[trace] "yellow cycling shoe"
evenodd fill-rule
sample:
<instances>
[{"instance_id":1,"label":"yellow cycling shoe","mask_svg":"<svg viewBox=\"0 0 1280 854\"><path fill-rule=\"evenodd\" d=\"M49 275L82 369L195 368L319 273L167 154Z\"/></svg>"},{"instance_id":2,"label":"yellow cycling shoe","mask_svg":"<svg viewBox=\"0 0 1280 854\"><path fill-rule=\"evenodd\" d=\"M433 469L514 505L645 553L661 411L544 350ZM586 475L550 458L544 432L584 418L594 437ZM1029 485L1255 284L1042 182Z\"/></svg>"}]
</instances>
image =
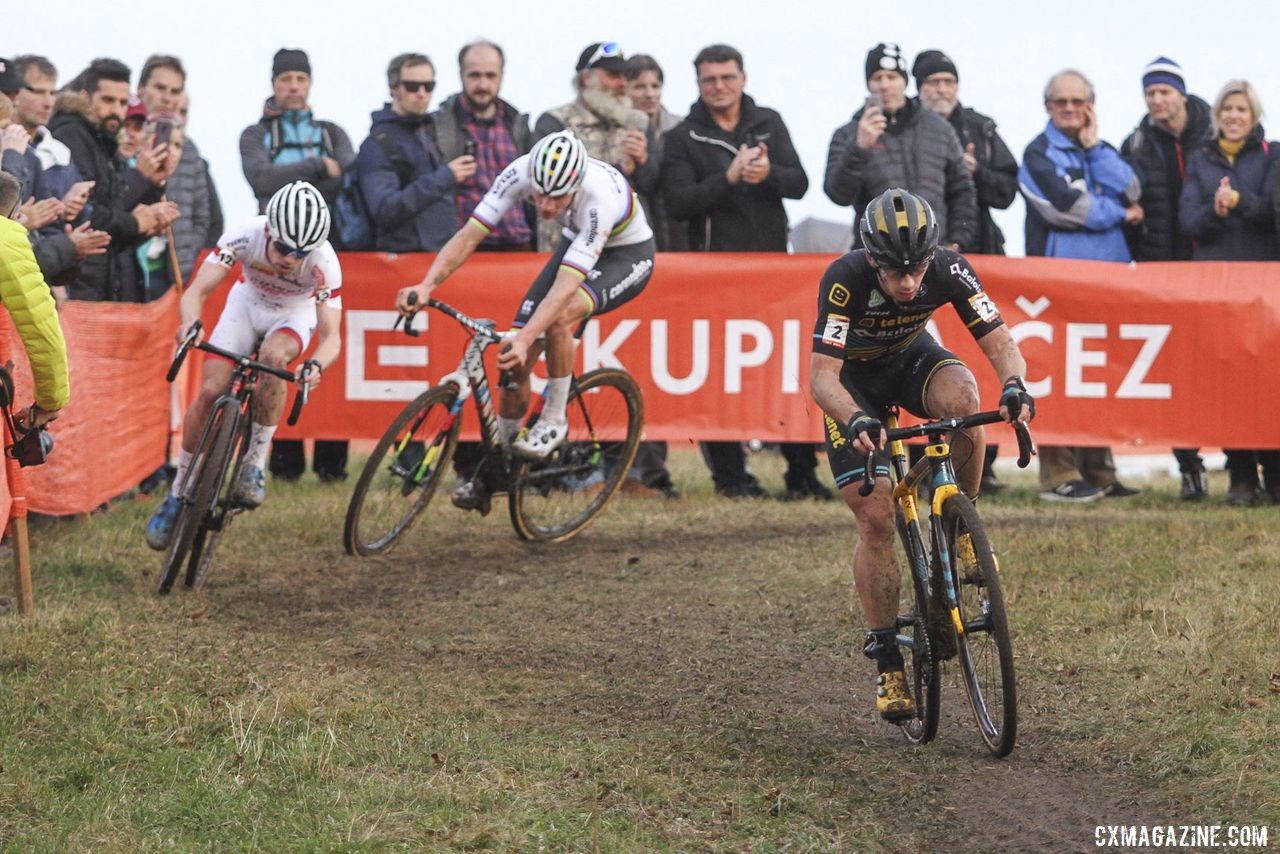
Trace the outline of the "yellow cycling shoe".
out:
<instances>
[{"instance_id":1,"label":"yellow cycling shoe","mask_svg":"<svg viewBox=\"0 0 1280 854\"><path fill-rule=\"evenodd\" d=\"M882 719L896 723L915 717L916 707L908 686L904 671L897 670L882 673L877 676L876 707Z\"/></svg>"}]
</instances>

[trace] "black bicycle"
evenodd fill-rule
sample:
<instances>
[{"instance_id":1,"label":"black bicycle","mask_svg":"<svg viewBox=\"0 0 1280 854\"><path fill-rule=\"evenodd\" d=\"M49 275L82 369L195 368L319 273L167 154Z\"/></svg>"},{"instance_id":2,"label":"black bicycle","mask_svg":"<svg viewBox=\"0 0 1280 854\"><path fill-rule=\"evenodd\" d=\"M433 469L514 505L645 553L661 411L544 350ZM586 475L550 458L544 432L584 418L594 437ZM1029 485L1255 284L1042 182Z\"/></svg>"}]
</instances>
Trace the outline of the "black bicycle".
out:
<instances>
[{"instance_id":1,"label":"black bicycle","mask_svg":"<svg viewBox=\"0 0 1280 854\"><path fill-rule=\"evenodd\" d=\"M479 473L498 492L506 491L511 521L521 539L558 542L574 537L602 512L625 478L639 447L643 422L643 402L640 387L626 371L603 367L573 378L567 405L568 437L546 459L531 461L512 456L499 435L490 384L483 358L486 348L505 339L492 321L474 319L433 298L425 305L452 317L471 334L458 368L410 403L390 425L370 455L357 482L348 508L344 530L344 545L348 554L367 556L387 551L399 541L429 504L450 466L459 435L463 405L472 398L480 419L482 452ZM530 427L539 417L542 398L538 397L525 425ZM405 324L406 334L417 336L411 318ZM506 386L505 374L498 382Z\"/></svg>"},{"instance_id":2,"label":"black bicycle","mask_svg":"<svg viewBox=\"0 0 1280 854\"><path fill-rule=\"evenodd\" d=\"M262 372L292 383L296 380L294 374L257 361L252 357L229 352L207 342L195 343L202 324L197 320L180 346L167 374L168 382L174 381L189 351L194 348L225 358L233 363L234 368L225 391L213 404L185 477L178 490L181 505L164 558L156 593L163 595L169 593L185 563L185 587L200 588L207 577L217 545L234 517L246 509L231 499L232 486L238 477L248 445L251 406ZM294 425L308 397L307 375L313 368L309 361L304 366L297 393L287 424Z\"/></svg>"},{"instance_id":3,"label":"black bicycle","mask_svg":"<svg viewBox=\"0 0 1280 854\"><path fill-rule=\"evenodd\" d=\"M905 735L912 742L925 743L936 737L939 718L942 662L958 657L968 698L983 741L996 756L1006 756L1015 746L1017 722L1017 697L1012 647L997 558L975 507L957 486L947 437L953 431L1003 421L997 410L898 428L896 409L887 416L885 436L890 455L896 520L911 576L911 589L903 591L904 610L896 619L897 643L905 649L906 675L916 703L916 715L900 724ZM1018 466L1025 468L1036 451L1027 425L1013 422L1019 448ZM905 439L927 437L925 456L909 469ZM929 547L921 525L917 490L926 487ZM870 456L860 494L869 496L875 485Z\"/></svg>"}]
</instances>

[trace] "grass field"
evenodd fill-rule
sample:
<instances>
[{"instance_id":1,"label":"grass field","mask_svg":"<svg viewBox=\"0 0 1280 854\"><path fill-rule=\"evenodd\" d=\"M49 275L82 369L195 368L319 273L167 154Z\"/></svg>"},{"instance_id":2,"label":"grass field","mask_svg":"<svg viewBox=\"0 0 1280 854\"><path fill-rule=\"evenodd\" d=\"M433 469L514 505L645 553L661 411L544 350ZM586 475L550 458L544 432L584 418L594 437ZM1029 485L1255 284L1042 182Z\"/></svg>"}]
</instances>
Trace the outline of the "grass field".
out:
<instances>
[{"instance_id":1,"label":"grass field","mask_svg":"<svg viewBox=\"0 0 1280 854\"><path fill-rule=\"evenodd\" d=\"M1020 745L1006 761L987 757L953 672L945 679L939 740L918 748L873 716L872 665L859 653L863 632L847 568L854 538L849 511L837 504L736 503L714 498L694 453L676 449L672 455L682 501L622 498L577 541L540 548L517 541L502 506L484 520L439 503L404 545L388 557L360 560L344 556L339 540L349 487L273 484L267 505L235 524L206 592L159 599L150 594L159 560L140 536L155 502L125 501L101 516L34 529L38 614L0 616L0 845L13 850L137 849L802 850L1076 850L1094 847L1095 826L1113 824L1247 824L1268 826L1270 846L1280 845L1280 508L1232 511L1219 503L1226 484L1213 481L1215 504L1184 506L1171 479L1156 480L1137 498L1085 507L1043 506L1028 476L981 506L1001 556L1021 690ZM763 453L752 464L773 489L781 488L780 460Z\"/></svg>"}]
</instances>

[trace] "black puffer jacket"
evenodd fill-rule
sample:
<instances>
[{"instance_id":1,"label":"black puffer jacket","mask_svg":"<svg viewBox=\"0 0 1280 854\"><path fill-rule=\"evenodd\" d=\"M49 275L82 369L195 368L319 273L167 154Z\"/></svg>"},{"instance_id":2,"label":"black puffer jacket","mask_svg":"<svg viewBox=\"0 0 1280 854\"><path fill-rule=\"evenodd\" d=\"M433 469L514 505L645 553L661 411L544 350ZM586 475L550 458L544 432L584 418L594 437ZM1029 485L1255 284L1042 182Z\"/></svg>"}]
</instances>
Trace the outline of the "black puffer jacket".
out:
<instances>
[{"instance_id":1,"label":"black puffer jacket","mask_svg":"<svg viewBox=\"0 0 1280 854\"><path fill-rule=\"evenodd\" d=\"M1194 260L1265 261L1278 259L1275 217L1272 201L1274 170L1273 144L1267 143L1262 125L1256 125L1246 139L1243 147L1231 164L1213 139L1191 154L1180 200L1180 222L1183 233L1195 241ZM1229 178L1232 188L1240 194L1238 202L1223 218L1214 213L1214 197L1223 177Z\"/></svg>"},{"instance_id":2,"label":"black puffer jacket","mask_svg":"<svg viewBox=\"0 0 1280 854\"><path fill-rule=\"evenodd\" d=\"M92 208L89 216L93 229L106 231L112 238L105 254L87 257L81 262L79 272L68 288L72 299L143 301L132 253L143 236L139 234L137 223L131 212L136 205L160 201L162 188L152 185L135 170L127 166L118 155L115 138L103 133L92 118L91 108L87 100L75 93L65 92L58 96L56 110L48 126L53 136L69 148L72 160L83 179L96 182L88 199Z\"/></svg>"},{"instance_id":3,"label":"black puffer jacket","mask_svg":"<svg viewBox=\"0 0 1280 854\"><path fill-rule=\"evenodd\" d=\"M1142 261L1175 261L1192 260L1193 240L1179 229L1179 201L1190 155L1212 139L1210 107L1200 97L1190 96L1187 101L1187 123L1179 138L1144 116L1138 126L1122 143L1120 153L1135 171L1141 184L1140 203L1144 212L1143 222L1135 228L1126 229L1126 234L1134 260Z\"/></svg>"},{"instance_id":4,"label":"black puffer jacket","mask_svg":"<svg viewBox=\"0 0 1280 854\"><path fill-rule=\"evenodd\" d=\"M693 251L787 251L788 224L782 198L801 199L808 187L808 179L779 113L757 105L748 95L742 95L739 125L731 132L722 131L700 100L692 105L689 115L665 135L661 171L661 186L670 218L688 221L689 246ZM766 143L771 167L769 176L760 184L729 183L725 173L742 144Z\"/></svg>"},{"instance_id":5,"label":"black puffer jacket","mask_svg":"<svg viewBox=\"0 0 1280 854\"><path fill-rule=\"evenodd\" d=\"M857 222L868 203L890 187L900 187L926 198L938 218L943 243L959 245L961 251L975 251L978 234L976 191L963 163L963 152L956 134L947 120L920 105L917 99L908 99L905 106L890 116L886 131L870 149L864 149L857 145L857 129L863 110L857 110L851 121L834 131L829 148L824 189L829 198L837 204L854 208L855 247L858 245Z\"/></svg>"},{"instance_id":6,"label":"black puffer jacket","mask_svg":"<svg viewBox=\"0 0 1280 854\"><path fill-rule=\"evenodd\" d=\"M969 144L973 145L977 167L971 178L975 186L978 212L978 237L969 252L1004 255L1004 236L991 215L991 209L1008 209L1018 194L1018 165L1016 159L996 130L994 119L958 103L948 119L959 140L962 150Z\"/></svg>"}]
</instances>

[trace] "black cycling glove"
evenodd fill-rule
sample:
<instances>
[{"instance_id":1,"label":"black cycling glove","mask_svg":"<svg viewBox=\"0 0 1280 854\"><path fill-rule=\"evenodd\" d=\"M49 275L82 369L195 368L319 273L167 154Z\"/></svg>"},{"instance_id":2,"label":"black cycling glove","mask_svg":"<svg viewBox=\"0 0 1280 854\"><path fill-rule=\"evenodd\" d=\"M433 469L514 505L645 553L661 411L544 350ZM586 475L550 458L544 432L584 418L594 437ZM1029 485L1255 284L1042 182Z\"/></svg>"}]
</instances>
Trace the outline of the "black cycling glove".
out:
<instances>
[{"instance_id":1,"label":"black cycling glove","mask_svg":"<svg viewBox=\"0 0 1280 854\"><path fill-rule=\"evenodd\" d=\"M863 411L859 410L854 413L848 425L847 430L851 440L856 442L859 433L866 432L873 445L878 445L881 432L883 428L882 422Z\"/></svg>"},{"instance_id":2,"label":"black cycling glove","mask_svg":"<svg viewBox=\"0 0 1280 854\"><path fill-rule=\"evenodd\" d=\"M1011 420L1017 420L1023 407L1026 407L1029 414L1029 421L1035 418L1035 401L1027 391L1023 379L1018 376L1012 376L1005 381L999 404L1003 407L1007 407Z\"/></svg>"}]
</instances>

